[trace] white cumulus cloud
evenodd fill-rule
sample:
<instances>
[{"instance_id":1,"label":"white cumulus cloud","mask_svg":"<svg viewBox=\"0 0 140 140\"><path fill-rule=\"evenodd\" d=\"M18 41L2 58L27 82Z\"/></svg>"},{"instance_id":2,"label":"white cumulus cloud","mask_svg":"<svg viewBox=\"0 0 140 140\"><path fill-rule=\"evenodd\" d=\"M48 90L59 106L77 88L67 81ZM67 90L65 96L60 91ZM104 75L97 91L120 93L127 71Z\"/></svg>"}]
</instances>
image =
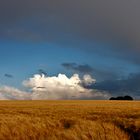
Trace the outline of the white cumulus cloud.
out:
<instances>
[{"instance_id":1,"label":"white cumulus cloud","mask_svg":"<svg viewBox=\"0 0 140 140\"><path fill-rule=\"evenodd\" d=\"M31 93L28 93L24 91L22 91L13 87L5 86L1 86L0 89L0 100L30 100L31 98Z\"/></svg>"},{"instance_id":2,"label":"white cumulus cloud","mask_svg":"<svg viewBox=\"0 0 140 140\"><path fill-rule=\"evenodd\" d=\"M94 83L96 81L89 75L84 75L82 79L81 80L78 74L74 74L73 76L69 78L64 74L60 74L57 76L53 76L51 77L43 75L36 74L32 78L28 78L30 79L24 81L23 84L25 87L30 88L32 92L31 97L31 98L35 100L35 99L39 100L37 99L94 99L92 98L100 99L104 99L108 97L108 94L97 91L91 89L87 89L82 86L82 82L83 83L87 85Z\"/></svg>"},{"instance_id":3,"label":"white cumulus cloud","mask_svg":"<svg viewBox=\"0 0 140 140\"><path fill-rule=\"evenodd\" d=\"M90 89L88 89L81 85L89 85L95 83L96 80L89 75L84 75L83 78L80 78L78 74L75 74L69 78L64 74L58 74L58 76L48 76L36 74L34 76L24 81L23 82L24 87L27 88L28 92L12 87L6 86L0 86L0 100L43 100L66 99L105 99L109 98L109 94L108 94L105 92L101 92L96 90Z\"/></svg>"},{"instance_id":4,"label":"white cumulus cloud","mask_svg":"<svg viewBox=\"0 0 140 140\"><path fill-rule=\"evenodd\" d=\"M83 84L88 85L90 85L96 82L96 79L94 79L89 75L87 74L83 76Z\"/></svg>"}]
</instances>

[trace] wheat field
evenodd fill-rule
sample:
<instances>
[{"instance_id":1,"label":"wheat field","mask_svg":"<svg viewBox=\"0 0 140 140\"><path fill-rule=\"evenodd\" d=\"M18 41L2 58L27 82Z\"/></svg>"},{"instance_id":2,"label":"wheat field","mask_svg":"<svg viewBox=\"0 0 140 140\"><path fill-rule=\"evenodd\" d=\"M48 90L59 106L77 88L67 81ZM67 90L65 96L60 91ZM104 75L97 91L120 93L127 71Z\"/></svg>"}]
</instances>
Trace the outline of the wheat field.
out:
<instances>
[{"instance_id":1,"label":"wheat field","mask_svg":"<svg viewBox=\"0 0 140 140\"><path fill-rule=\"evenodd\" d=\"M67 100L63 101L0 101L0 140L140 140L140 101L99 101L83 100L79 101L79 100Z\"/></svg>"}]
</instances>

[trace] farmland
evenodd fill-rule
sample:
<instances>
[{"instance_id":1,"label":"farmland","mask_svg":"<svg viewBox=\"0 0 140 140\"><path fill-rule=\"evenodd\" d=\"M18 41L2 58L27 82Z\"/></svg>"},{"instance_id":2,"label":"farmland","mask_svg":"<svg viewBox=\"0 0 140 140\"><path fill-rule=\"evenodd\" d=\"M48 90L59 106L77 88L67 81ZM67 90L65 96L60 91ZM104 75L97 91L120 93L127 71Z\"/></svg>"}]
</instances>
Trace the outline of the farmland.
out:
<instances>
[{"instance_id":1,"label":"farmland","mask_svg":"<svg viewBox=\"0 0 140 140\"><path fill-rule=\"evenodd\" d=\"M0 101L0 140L140 140L140 101L109 101L73 100L66 100L64 101Z\"/></svg>"}]
</instances>

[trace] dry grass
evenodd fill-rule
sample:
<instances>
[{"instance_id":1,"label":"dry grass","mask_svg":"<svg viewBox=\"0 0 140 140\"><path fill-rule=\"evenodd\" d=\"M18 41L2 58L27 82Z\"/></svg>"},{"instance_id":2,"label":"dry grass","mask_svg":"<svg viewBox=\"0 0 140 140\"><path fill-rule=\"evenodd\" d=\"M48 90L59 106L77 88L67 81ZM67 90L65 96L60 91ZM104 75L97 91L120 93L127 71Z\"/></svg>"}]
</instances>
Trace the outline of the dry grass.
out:
<instances>
[{"instance_id":1,"label":"dry grass","mask_svg":"<svg viewBox=\"0 0 140 140\"><path fill-rule=\"evenodd\" d=\"M140 140L140 102L138 101L78 101L0 101L0 140L130 140Z\"/></svg>"}]
</instances>

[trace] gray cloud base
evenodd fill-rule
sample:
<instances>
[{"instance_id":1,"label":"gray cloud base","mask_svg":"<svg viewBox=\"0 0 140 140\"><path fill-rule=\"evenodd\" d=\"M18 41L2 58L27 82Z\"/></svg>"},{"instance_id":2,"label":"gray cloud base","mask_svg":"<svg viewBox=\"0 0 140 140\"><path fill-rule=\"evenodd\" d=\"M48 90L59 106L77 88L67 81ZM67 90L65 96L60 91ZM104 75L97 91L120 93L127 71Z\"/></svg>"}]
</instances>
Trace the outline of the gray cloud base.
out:
<instances>
[{"instance_id":1,"label":"gray cloud base","mask_svg":"<svg viewBox=\"0 0 140 140\"><path fill-rule=\"evenodd\" d=\"M121 57L138 64L140 63L140 59L139 55L140 49L140 20L139 16L140 10L140 1L136 0L120 0L116 1L108 0L105 1L101 0L75 0L58 0L60 1L54 0L23 0L6 0L4 1L0 1L0 37L17 39L34 41L36 40L41 41L43 40L60 43L68 42L74 42L68 37L74 36L78 39L82 39L90 41L97 41L110 42L118 45L113 45L110 49L119 53ZM87 48L86 45L86 49L92 50L95 46ZM65 41L62 40L65 38Z\"/></svg>"}]
</instances>

